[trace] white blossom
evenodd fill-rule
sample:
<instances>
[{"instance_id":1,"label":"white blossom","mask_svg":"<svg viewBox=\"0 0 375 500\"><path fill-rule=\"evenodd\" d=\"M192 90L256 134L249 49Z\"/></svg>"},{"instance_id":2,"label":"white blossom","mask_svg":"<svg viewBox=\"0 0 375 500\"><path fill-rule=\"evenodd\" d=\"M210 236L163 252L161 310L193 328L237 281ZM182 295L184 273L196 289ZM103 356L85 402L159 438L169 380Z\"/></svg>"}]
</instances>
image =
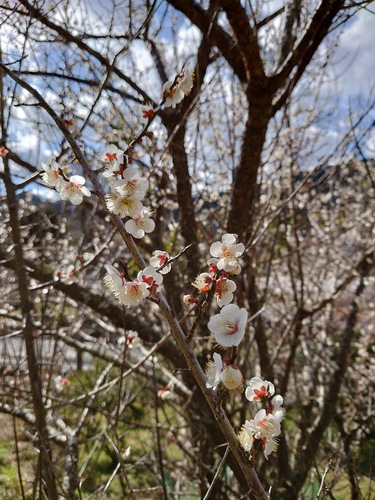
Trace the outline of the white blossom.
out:
<instances>
[{"instance_id":1,"label":"white blossom","mask_svg":"<svg viewBox=\"0 0 375 500\"><path fill-rule=\"evenodd\" d=\"M155 268L151 266L148 266L138 273L137 278L138 281L147 285L148 289L150 289L155 285L160 285L163 281L163 276L155 270Z\"/></svg>"},{"instance_id":2,"label":"white blossom","mask_svg":"<svg viewBox=\"0 0 375 500\"><path fill-rule=\"evenodd\" d=\"M78 175L74 175L69 178L69 181L60 180L62 181L58 185L58 190L63 201L64 200L69 200L72 204L77 205L81 204L83 200L84 196L90 197L91 195L90 191L84 186L85 182L84 178Z\"/></svg>"},{"instance_id":3,"label":"white blossom","mask_svg":"<svg viewBox=\"0 0 375 500\"><path fill-rule=\"evenodd\" d=\"M170 257L168 253L164 251L157 250L153 252L153 257L150 258L150 263L152 267L158 268L165 264L169 258ZM168 264L159 271L162 274L167 274L171 269L171 264Z\"/></svg>"},{"instance_id":4,"label":"white blossom","mask_svg":"<svg viewBox=\"0 0 375 500\"><path fill-rule=\"evenodd\" d=\"M181 73L181 79L179 83L179 87L186 96L190 93L193 86L194 72L189 69L190 68L185 68Z\"/></svg>"},{"instance_id":5,"label":"white blossom","mask_svg":"<svg viewBox=\"0 0 375 500\"><path fill-rule=\"evenodd\" d=\"M215 390L221 381L221 373L223 366L223 362L221 356L217 353L213 353L213 359L208 362L206 366L205 373L207 378L206 387Z\"/></svg>"},{"instance_id":6,"label":"white blossom","mask_svg":"<svg viewBox=\"0 0 375 500\"><path fill-rule=\"evenodd\" d=\"M281 420L282 419L284 415L284 411L285 410L280 407L282 406L284 401L282 396L280 395L276 395L272 398L271 403L271 413L277 418Z\"/></svg>"},{"instance_id":7,"label":"white blossom","mask_svg":"<svg viewBox=\"0 0 375 500\"><path fill-rule=\"evenodd\" d=\"M222 371L221 376L221 380L223 384L227 389L232 390L236 389L241 386L242 386L242 374L238 367L232 364L230 365L229 365Z\"/></svg>"},{"instance_id":8,"label":"white blossom","mask_svg":"<svg viewBox=\"0 0 375 500\"><path fill-rule=\"evenodd\" d=\"M245 394L246 398L250 401L261 401L264 399L272 397L275 391L274 385L270 382L266 380L262 380L262 379L258 377L254 377L250 380L249 385L246 389Z\"/></svg>"},{"instance_id":9,"label":"white blossom","mask_svg":"<svg viewBox=\"0 0 375 500\"><path fill-rule=\"evenodd\" d=\"M41 166L45 172L42 174L42 178L46 185L50 187L55 187L58 191L60 186L62 179L59 173L60 166L55 160L51 159L49 164L47 163L41 163Z\"/></svg>"},{"instance_id":10,"label":"white blossom","mask_svg":"<svg viewBox=\"0 0 375 500\"><path fill-rule=\"evenodd\" d=\"M145 196L149 185L149 183L147 179L140 178L136 175L129 179L123 179L115 181L112 186L115 190L123 196L132 199L142 200Z\"/></svg>"},{"instance_id":11,"label":"white blossom","mask_svg":"<svg viewBox=\"0 0 375 500\"><path fill-rule=\"evenodd\" d=\"M54 383L57 394L58 393L62 392L63 389L69 385L70 385L70 383L69 379L60 375L57 375L54 379Z\"/></svg>"},{"instance_id":12,"label":"white blossom","mask_svg":"<svg viewBox=\"0 0 375 500\"><path fill-rule=\"evenodd\" d=\"M224 277L220 277L216 282L215 287L215 294L217 301L218 307L222 307L232 302L233 298L233 292L237 289L235 282Z\"/></svg>"},{"instance_id":13,"label":"white blossom","mask_svg":"<svg viewBox=\"0 0 375 500\"><path fill-rule=\"evenodd\" d=\"M124 157L124 151L120 149L115 145L113 144L109 144L106 149L99 157L100 160L107 163L116 162L116 160L119 164L123 163Z\"/></svg>"},{"instance_id":14,"label":"white blossom","mask_svg":"<svg viewBox=\"0 0 375 500\"><path fill-rule=\"evenodd\" d=\"M149 217L152 215L152 211L148 208L144 208L137 216L130 220L125 223L125 230L135 238L140 239L138 238L143 238L145 234L153 231L155 227L155 222Z\"/></svg>"},{"instance_id":15,"label":"white blossom","mask_svg":"<svg viewBox=\"0 0 375 500\"><path fill-rule=\"evenodd\" d=\"M145 207L143 205L140 200L127 197L123 196L119 193L111 193L105 196L106 204L109 211L115 214L118 214L121 218L128 216L132 218L136 218L142 211Z\"/></svg>"},{"instance_id":16,"label":"white blossom","mask_svg":"<svg viewBox=\"0 0 375 500\"><path fill-rule=\"evenodd\" d=\"M179 88L177 84L173 85L174 82L170 81L167 81L163 86L163 92L164 106L167 107L171 107L175 108L177 104L178 104L183 100L184 96L184 92Z\"/></svg>"},{"instance_id":17,"label":"white blossom","mask_svg":"<svg viewBox=\"0 0 375 500\"><path fill-rule=\"evenodd\" d=\"M202 274L198 275L194 282L191 284L196 288L197 288L200 293L204 293L209 291L211 288L213 281L214 281L210 273L200 273Z\"/></svg>"},{"instance_id":18,"label":"white blossom","mask_svg":"<svg viewBox=\"0 0 375 500\"><path fill-rule=\"evenodd\" d=\"M139 337L137 332L135 331L129 330L131 331L127 331L125 335L121 336L117 341L118 345L126 345L127 349L133 349L141 346L142 344L141 340Z\"/></svg>"},{"instance_id":19,"label":"white blossom","mask_svg":"<svg viewBox=\"0 0 375 500\"><path fill-rule=\"evenodd\" d=\"M105 267L108 274L104 277L104 282L108 288L115 296L122 305L138 306L150 293L147 284L136 280L129 282L110 264L106 264Z\"/></svg>"},{"instance_id":20,"label":"white blossom","mask_svg":"<svg viewBox=\"0 0 375 500\"><path fill-rule=\"evenodd\" d=\"M262 409L255 415L254 420L246 421L239 435L239 439L246 452L251 451L253 440L258 438L261 442L265 458L268 459L268 457L272 452L277 450L278 445L277 438L281 433L281 429L280 425L281 419L271 413L267 413L266 410Z\"/></svg>"},{"instance_id":21,"label":"white blossom","mask_svg":"<svg viewBox=\"0 0 375 500\"><path fill-rule=\"evenodd\" d=\"M222 236L221 242L214 242L210 248L210 252L213 257L218 258L217 267L218 270L223 270L227 272L238 271L239 264L237 259L242 255L245 249L244 245L241 243L237 243L237 234L226 234Z\"/></svg>"},{"instance_id":22,"label":"white blossom","mask_svg":"<svg viewBox=\"0 0 375 500\"><path fill-rule=\"evenodd\" d=\"M225 347L238 346L242 340L244 335L248 316L246 309L240 309L236 304L228 304L222 308L219 314L211 317L208 326L209 330L213 333L217 343Z\"/></svg>"}]
</instances>

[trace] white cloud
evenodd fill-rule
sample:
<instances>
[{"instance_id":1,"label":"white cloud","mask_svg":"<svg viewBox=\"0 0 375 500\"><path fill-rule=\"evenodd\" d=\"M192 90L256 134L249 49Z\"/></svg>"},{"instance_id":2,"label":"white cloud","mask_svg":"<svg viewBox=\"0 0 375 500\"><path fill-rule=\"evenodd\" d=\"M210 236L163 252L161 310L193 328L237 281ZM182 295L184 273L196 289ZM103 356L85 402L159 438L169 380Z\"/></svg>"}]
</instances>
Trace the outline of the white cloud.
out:
<instances>
[{"instance_id":1,"label":"white cloud","mask_svg":"<svg viewBox=\"0 0 375 500\"><path fill-rule=\"evenodd\" d=\"M356 95L368 95L370 91L375 85L375 16L366 10L362 10L355 16L353 20L348 26L340 38L336 55L335 55L332 68L338 79L338 91L343 98Z\"/></svg>"}]
</instances>

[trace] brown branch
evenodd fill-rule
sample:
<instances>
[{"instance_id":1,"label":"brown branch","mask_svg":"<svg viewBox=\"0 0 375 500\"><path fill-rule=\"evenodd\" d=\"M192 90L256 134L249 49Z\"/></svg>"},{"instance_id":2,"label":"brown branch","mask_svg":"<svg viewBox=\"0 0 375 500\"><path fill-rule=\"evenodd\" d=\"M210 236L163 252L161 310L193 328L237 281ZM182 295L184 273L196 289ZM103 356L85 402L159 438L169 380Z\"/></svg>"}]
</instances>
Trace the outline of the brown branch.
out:
<instances>
[{"instance_id":1,"label":"brown branch","mask_svg":"<svg viewBox=\"0 0 375 500\"><path fill-rule=\"evenodd\" d=\"M248 81L252 82L258 80L264 80L265 75L264 73L263 62L260 55L259 47L255 31L251 28L246 11L239 0L219 0L219 2L226 14L239 46L240 54L244 59L243 63L245 67L245 71L248 75Z\"/></svg>"},{"instance_id":2,"label":"brown branch","mask_svg":"<svg viewBox=\"0 0 375 500\"><path fill-rule=\"evenodd\" d=\"M210 41L211 45L215 45L232 68L234 72L242 82L246 82L247 80L246 72L241 55L236 46L235 40L222 28L215 23L210 33ZM168 3L181 12L195 25L200 29L202 33L207 33L211 22L209 13L194 1L178 0L168 0Z\"/></svg>"},{"instance_id":3,"label":"brown branch","mask_svg":"<svg viewBox=\"0 0 375 500\"><path fill-rule=\"evenodd\" d=\"M276 88L280 89L284 87L284 90L273 104L272 113L276 113L285 103L303 74L307 66L310 62L319 46L328 33L333 21L338 13L343 8L344 0L326 0L321 3L304 34L300 39L295 49L291 51L281 67L275 75L271 79L271 85ZM289 79L295 67L297 68L291 79Z\"/></svg>"}]
</instances>

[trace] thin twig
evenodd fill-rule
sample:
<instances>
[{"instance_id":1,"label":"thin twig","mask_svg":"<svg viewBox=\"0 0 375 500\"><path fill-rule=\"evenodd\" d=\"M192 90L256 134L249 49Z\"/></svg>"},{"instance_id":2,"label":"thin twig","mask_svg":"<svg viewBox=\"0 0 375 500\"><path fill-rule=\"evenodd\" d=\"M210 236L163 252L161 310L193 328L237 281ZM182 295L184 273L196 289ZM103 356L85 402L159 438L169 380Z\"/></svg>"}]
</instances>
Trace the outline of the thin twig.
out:
<instances>
[{"instance_id":1,"label":"thin twig","mask_svg":"<svg viewBox=\"0 0 375 500\"><path fill-rule=\"evenodd\" d=\"M229 446L227 446L225 452L221 461L218 467L214 477L206 494L203 499L203 500L207 500L211 494L212 491L217 480L221 470L224 464L226 459L229 452Z\"/></svg>"},{"instance_id":2,"label":"thin twig","mask_svg":"<svg viewBox=\"0 0 375 500\"><path fill-rule=\"evenodd\" d=\"M332 460L329 460L322 477L319 489L316 496L316 500L318 500L319 499L323 489L325 480L329 470L331 468Z\"/></svg>"}]
</instances>

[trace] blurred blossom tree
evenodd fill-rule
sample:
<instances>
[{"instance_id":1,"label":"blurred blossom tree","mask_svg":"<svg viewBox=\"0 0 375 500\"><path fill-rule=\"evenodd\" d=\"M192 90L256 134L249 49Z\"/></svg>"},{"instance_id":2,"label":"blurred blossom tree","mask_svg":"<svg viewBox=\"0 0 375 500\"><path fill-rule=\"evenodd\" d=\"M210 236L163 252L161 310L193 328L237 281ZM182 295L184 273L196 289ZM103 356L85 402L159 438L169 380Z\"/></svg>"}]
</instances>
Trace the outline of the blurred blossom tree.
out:
<instances>
[{"instance_id":1,"label":"blurred blossom tree","mask_svg":"<svg viewBox=\"0 0 375 500\"><path fill-rule=\"evenodd\" d=\"M89 498L303 498L349 484L352 498L361 498L361 487L374 439L372 408L374 301L374 164L369 139L373 130L375 95L347 111L327 92L330 65L342 32L371 1L328 0L320 1L161 0L95 1L8 0L0 4L0 126L1 186L0 271L3 290L0 307L0 413L13 416L13 436L18 480L13 484L1 483L20 497ZM24 442L32 443L27 456Z\"/></svg>"}]
</instances>

